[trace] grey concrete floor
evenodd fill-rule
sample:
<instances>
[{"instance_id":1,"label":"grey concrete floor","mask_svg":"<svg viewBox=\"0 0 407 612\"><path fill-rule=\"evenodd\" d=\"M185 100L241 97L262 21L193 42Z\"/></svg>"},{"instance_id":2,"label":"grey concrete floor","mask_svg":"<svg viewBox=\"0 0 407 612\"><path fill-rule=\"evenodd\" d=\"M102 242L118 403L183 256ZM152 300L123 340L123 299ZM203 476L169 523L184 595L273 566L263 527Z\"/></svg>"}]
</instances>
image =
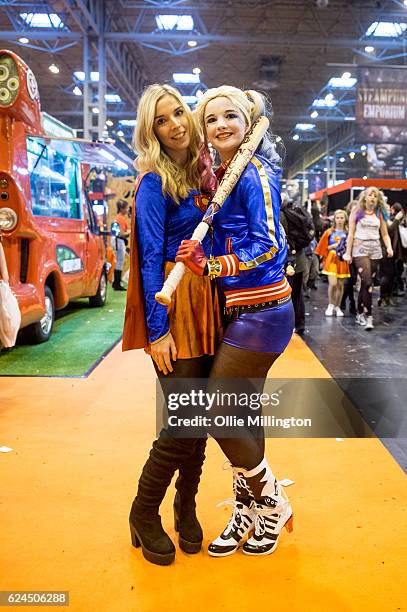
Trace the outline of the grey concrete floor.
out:
<instances>
[{"instance_id":1,"label":"grey concrete floor","mask_svg":"<svg viewBox=\"0 0 407 612\"><path fill-rule=\"evenodd\" d=\"M327 285L320 280L317 291L310 290L310 299L305 299L306 313L306 331L303 338L316 355L345 392L370 426L402 468L407 471L407 296L395 298L396 307L377 307L378 289L374 289L373 304L374 331L367 331L355 323L355 317L346 310L344 318L326 317L324 313L327 305Z\"/></svg>"}]
</instances>

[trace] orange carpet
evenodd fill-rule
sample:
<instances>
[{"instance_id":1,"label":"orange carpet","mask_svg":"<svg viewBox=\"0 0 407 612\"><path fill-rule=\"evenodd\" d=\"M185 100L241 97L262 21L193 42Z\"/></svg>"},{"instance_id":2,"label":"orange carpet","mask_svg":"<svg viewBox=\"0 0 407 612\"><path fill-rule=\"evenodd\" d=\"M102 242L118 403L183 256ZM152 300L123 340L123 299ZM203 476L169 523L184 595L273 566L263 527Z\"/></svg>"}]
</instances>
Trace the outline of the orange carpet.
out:
<instances>
[{"instance_id":1,"label":"orange carpet","mask_svg":"<svg viewBox=\"0 0 407 612\"><path fill-rule=\"evenodd\" d=\"M203 610L227 611L254 610L330 612L406 610L405 578L407 553L406 484L404 473L377 439L276 439L268 441L268 457L278 478L290 478L296 483L286 489L295 510L294 533L283 532L277 552L270 556L256 559L239 553L224 559L212 559L204 551L191 557L177 550L176 562L167 568L148 564L130 544L127 519L139 474L154 435L155 384L152 365L142 351L122 354L118 346L86 380L2 378L0 385L0 406L2 417L0 444L13 448L12 452L0 454L2 492L0 510L1 536L0 590L69 590L71 611L141 612ZM229 515L229 508L217 508L215 504L231 495L231 472L221 469L225 458L211 439L198 500L199 514L205 529L205 543L218 534ZM273 367L273 377L326 377L330 376L300 339L295 336L284 356ZM175 538L171 518L172 489L163 504L163 523Z\"/></svg>"}]
</instances>

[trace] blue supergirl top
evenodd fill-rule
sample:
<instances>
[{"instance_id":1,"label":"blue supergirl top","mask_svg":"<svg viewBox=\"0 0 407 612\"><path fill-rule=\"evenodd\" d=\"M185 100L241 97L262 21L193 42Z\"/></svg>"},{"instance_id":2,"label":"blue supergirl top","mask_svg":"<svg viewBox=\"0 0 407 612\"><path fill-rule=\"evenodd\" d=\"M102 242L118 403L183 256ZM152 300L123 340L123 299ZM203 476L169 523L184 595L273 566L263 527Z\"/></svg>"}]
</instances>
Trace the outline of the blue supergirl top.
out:
<instances>
[{"instance_id":1,"label":"blue supergirl top","mask_svg":"<svg viewBox=\"0 0 407 612\"><path fill-rule=\"evenodd\" d=\"M347 237L347 232L344 230L336 230L334 229L330 234L328 240L329 247L330 246L334 245L338 245L341 239Z\"/></svg>"},{"instance_id":2,"label":"blue supergirl top","mask_svg":"<svg viewBox=\"0 0 407 612\"><path fill-rule=\"evenodd\" d=\"M205 206L208 200L197 191L191 191L187 197L176 204L170 196L164 196L162 192L162 181L160 176L154 173L148 173L143 178L138 189L136 201L137 217L137 240L143 286L145 306L145 314L149 337L149 341L153 342L166 334L169 330L167 307L160 304L155 300L155 294L162 289L164 282L164 266L167 261L175 261L175 257L182 240L191 238L193 231L202 219ZM209 255L209 237L206 237L203 243L204 251Z\"/></svg>"}]
</instances>

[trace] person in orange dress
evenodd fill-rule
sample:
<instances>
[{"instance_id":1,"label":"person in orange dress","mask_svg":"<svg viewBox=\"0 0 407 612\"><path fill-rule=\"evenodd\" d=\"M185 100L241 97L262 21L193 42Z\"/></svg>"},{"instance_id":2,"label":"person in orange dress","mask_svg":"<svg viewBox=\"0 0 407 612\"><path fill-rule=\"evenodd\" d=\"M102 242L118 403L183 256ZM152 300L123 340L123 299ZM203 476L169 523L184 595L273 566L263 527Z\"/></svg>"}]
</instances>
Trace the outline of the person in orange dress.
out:
<instances>
[{"instance_id":1,"label":"person in orange dress","mask_svg":"<svg viewBox=\"0 0 407 612\"><path fill-rule=\"evenodd\" d=\"M339 209L334 212L333 224L332 227L326 230L322 236L314 252L323 258L323 266L322 273L328 276L328 305L325 312L325 316L332 316L343 317L344 314L340 307L342 297L344 288L344 280L350 276L349 264L341 259L337 252L338 248L344 247L347 237L347 216L345 210Z\"/></svg>"}]
</instances>

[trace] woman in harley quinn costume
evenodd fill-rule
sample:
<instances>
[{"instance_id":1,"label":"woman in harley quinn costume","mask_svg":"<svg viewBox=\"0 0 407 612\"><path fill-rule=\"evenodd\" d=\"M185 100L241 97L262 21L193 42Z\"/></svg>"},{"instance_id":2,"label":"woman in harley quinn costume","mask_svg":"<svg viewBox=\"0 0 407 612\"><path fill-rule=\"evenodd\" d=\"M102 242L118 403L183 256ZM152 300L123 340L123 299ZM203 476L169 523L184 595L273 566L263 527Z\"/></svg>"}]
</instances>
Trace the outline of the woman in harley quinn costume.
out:
<instances>
[{"instance_id":1,"label":"woman in harley quinn costume","mask_svg":"<svg viewBox=\"0 0 407 612\"><path fill-rule=\"evenodd\" d=\"M286 243L284 234L279 224L280 197L278 164L280 160L270 138L266 136L240 178L235 188L213 220L214 236L213 257L208 259L199 241L185 240L177 253L176 261L181 261L197 275L216 277L225 299L226 310L230 316L230 321L224 332L224 338L217 352L210 376L209 387L219 379L237 378L246 379L261 379L262 387L270 367L286 348L294 329L294 316L290 295L291 289L284 275L284 265L286 258ZM285 524L290 531L292 527L292 511L290 503L265 458L264 430L246 431L246 436L238 439L223 437L222 432L213 428L208 431L218 442L233 467L235 500L233 514L227 526L220 536L209 545L209 553L213 556L226 556L234 553L252 529L254 534L243 544L243 552L252 555L266 555L275 551L279 534ZM196 116L205 138L218 152L224 169L238 149L246 133L256 119L265 114L265 100L255 91L244 92L234 87L223 86L206 92L197 105ZM211 410L211 415L222 414L222 405Z\"/></svg>"},{"instance_id":2,"label":"woman in harley quinn costume","mask_svg":"<svg viewBox=\"0 0 407 612\"><path fill-rule=\"evenodd\" d=\"M349 221L349 229L346 252L343 258L349 262L353 261L361 280L361 285L358 297L358 313L356 317L356 323L362 326L368 331L374 329L372 313L372 297L374 277L376 276L378 265L383 256L380 241L381 236L387 252L388 257L394 256L386 222L387 216L385 208L384 194L376 187L370 187L361 193L358 200L358 204L352 211Z\"/></svg>"},{"instance_id":3,"label":"woman in harley quinn costume","mask_svg":"<svg viewBox=\"0 0 407 612\"><path fill-rule=\"evenodd\" d=\"M155 301L154 297L174 264L177 248L183 239L189 237L202 218L205 208L200 190L203 186L203 175L215 182L209 165L205 166L200 153L201 143L190 112L178 91L169 86L152 85L146 89L139 102L134 140L137 153L136 166L143 174L138 177L136 188L135 214L136 238L132 243L131 264L123 341L123 350L145 347L151 355L164 393L168 393L168 387L175 383L174 378L207 378L221 331L221 318L216 296L209 278L198 278L188 271L179 285L169 310ZM159 508L174 473L178 469L179 475L175 485L177 490L174 506L174 512L180 547L187 553L198 553L202 544L202 530L195 513L195 500L205 454L206 439L174 439L163 430L153 445L139 481L138 491L130 512L130 527L133 546L141 546L146 559L160 565L170 564L175 558L175 547L162 527Z\"/></svg>"}]
</instances>

